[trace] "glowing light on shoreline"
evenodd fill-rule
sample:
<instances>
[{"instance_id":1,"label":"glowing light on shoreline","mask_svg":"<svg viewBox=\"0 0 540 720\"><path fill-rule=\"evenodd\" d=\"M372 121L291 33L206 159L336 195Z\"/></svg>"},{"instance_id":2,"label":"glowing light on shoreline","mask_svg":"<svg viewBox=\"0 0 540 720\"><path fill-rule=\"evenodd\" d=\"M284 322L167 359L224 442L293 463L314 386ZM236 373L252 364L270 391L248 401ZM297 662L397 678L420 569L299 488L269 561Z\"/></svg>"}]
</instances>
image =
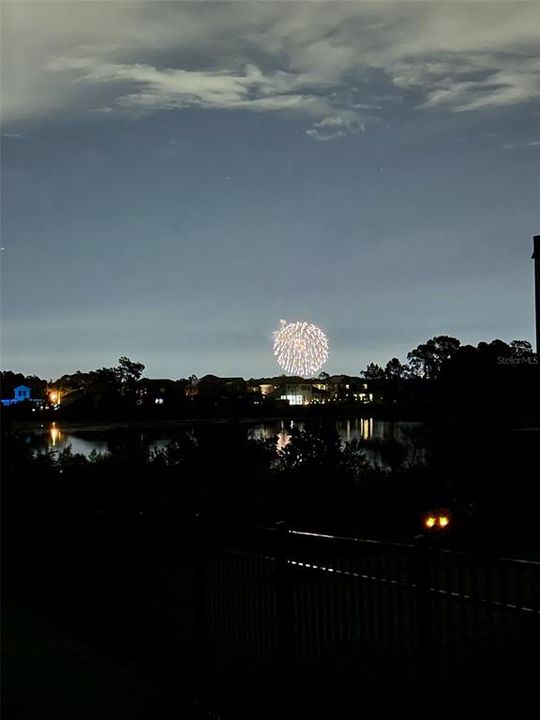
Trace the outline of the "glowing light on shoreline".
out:
<instances>
[{"instance_id":1,"label":"glowing light on shoreline","mask_svg":"<svg viewBox=\"0 0 540 720\"><path fill-rule=\"evenodd\" d=\"M318 327L310 323L300 321L288 323L281 319L279 331L275 332L273 349L277 362L285 372L303 377L309 377L315 374L324 364L328 358L328 341L323 331Z\"/></svg>"},{"instance_id":2,"label":"glowing light on shoreline","mask_svg":"<svg viewBox=\"0 0 540 720\"><path fill-rule=\"evenodd\" d=\"M61 394L60 390L56 390L52 389L48 394L49 401L54 405L59 406L61 401Z\"/></svg>"}]
</instances>

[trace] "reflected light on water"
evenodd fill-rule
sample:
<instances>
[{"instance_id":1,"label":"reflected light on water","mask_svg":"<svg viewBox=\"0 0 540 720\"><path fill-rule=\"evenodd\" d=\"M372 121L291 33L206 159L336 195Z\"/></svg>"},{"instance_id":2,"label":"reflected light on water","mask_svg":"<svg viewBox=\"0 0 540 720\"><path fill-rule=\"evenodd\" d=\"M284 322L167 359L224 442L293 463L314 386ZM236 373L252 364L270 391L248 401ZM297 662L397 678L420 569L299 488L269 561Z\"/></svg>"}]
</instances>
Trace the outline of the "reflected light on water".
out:
<instances>
[{"instance_id":1,"label":"reflected light on water","mask_svg":"<svg viewBox=\"0 0 540 720\"><path fill-rule=\"evenodd\" d=\"M277 449L280 450L284 449L291 441L291 437L284 429L277 435Z\"/></svg>"},{"instance_id":2,"label":"reflected light on water","mask_svg":"<svg viewBox=\"0 0 540 720\"><path fill-rule=\"evenodd\" d=\"M347 420L345 424L338 422L337 428L342 438L348 442L355 439L370 440L373 436L373 418L356 418L354 421L354 427L351 426L351 420Z\"/></svg>"},{"instance_id":3,"label":"reflected light on water","mask_svg":"<svg viewBox=\"0 0 540 720\"><path fill-rule=\"evenodd\" d=\"M373 435L373 417L368 419L363 419L359 422L361 422L361 440L370 440Z\"/></svg>"},{"instance_id":4,"label":"reflected light on water","mask_svg":"<svg viewBox=\"0 0 540 720\"><path fill-rule=\"evenodd\" d=\"M375 435L383 432L379 426L378 433L375 433L374 422L374 418L356 418L353 420L349 419L341 421L337 421L336 428L343 442L350 442L356 439L361 440L371 440ZM290 429L295 424L294 421L282 421L279 423L266 423L256 426L254 430L254 436L265 440L273 438L277 438L276 443L277 450L281 450L287 446L291 441ZM304 422L300 421L297 425L301 430L304 429Z\"/></svg>"},{"instance_id":5,"label":"reflected light on water","mask_svg":"<svg viewBox=\"0 0 540 720\"><path fill-rule=\"evenodd\" d=\"M410 443L408 434L403 431L416 423L404 423L363 417L337 419L325 421L335 427L343 444L357 440L367 441L375 439L396 439L409 447ZM93 450L99 453L108 453L111 434L108 430L92 432L90 428L82 428L78 431L62 429L56 422L51 422L39 431L39 435L45 435L47 447L58 450L70 444L74 454L79 453L88 457ZM260 440L273 440L278 451L285 449L291 442L292 427L296 427L300 430L310 427L310 421L283 419L258 423L250 428L251 436ZM169 434L165 434L150 442L149 447L158 449L166 446L170 439ZM369 459L379 461L375 450L369 448L364 450ZM453 520L443 508L441 513L449 518L449 526ZM144 432L139 444L145 444Z\"/></svg>"},{"instance_id":6,"label":"reflected light on water","mask_svg":"<svg viewBox=\"0 0 540 720\"><path fill-rule=\"evenodd\" d=\"M54 447L62 440L62 432L57 428L54 422L49 429L50 440L50 444Z\"/></svg>"}]
</instances>

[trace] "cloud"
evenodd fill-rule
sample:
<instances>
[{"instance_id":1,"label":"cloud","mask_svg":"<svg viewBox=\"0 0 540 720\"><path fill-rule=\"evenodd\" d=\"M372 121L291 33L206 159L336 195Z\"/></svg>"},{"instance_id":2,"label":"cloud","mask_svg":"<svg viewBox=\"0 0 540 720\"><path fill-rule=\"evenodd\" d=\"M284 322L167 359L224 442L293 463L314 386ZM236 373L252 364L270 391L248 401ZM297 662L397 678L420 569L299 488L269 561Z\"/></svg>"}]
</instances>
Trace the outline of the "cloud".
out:
<instances>
[{"instance_id":1,"label":"cloud","mask_svg":"<svg viewBox=\"0 0 540 720\"><path fill-rule=\"evenodd\" d=\"M3 138L8 138L13 139L24 140L29 139L29 136L21 133L9 132L5 132L1 134Z\"/></svg>"},{"instance_id":2,"label":"cloud","mask_svg":"<svg viewBox=\"0 0 540 720\"><path fill-rule=\"evenodd\" d=\"M361 131L365 131L365 125L359 123L356 116L353 112L338 115L328 116L317 122L315 122L312 128L305 131L308 135L319 141L331 140Z\"/></svg>"},{"instance_id":3,"label":"cloud","mask_svg":"<svg viewBox=\"0 0 540 720\"><path fill-rule=\"evenodd\" d=\"M450 63L435 67L428 65L418 72L420 77L412 81L412 86L420 84L428 88L425 101L421 107L448 107L457 112L494 108L518 104L540 97L540 58L503 57L473 55L467 58L461 59L459 63ZM401 75L393 81L404 88L411 81ZM475 74L481 76L477 79L468 79Z\"/></svg>"},{"instance_id":4,"label":"cloud","mask_svg":"<svg viewBox=\"0 0 540 720\"><path fill-rule=\"evenodd\" d=\"M277 2L165 3L142 0L136 3L4 3L3 46L4 63L3 102L4 122L81 111L148 113L192 107L221 110L280 113L304 119L307 134L315 140L333 140L359 131L382 116L390 105L407 102L419 112L436 109L448 112L488 111L540 99L540 56L536 34L540 23L539 2L422 3L389 2L369 3L291 3Z\"/></svg>"},{"instance_id":5,"label":"cloud","mask_svg":"<svg viewBox=\"0 0 540 720\"><path fill-rule=\"evenodd\" d=\"M501 145L502 149L507 150L512 150L530 147L540 147L540 140L530 140L525 142L506 142Z\"/></svg>"},{"instance_id":6,"label":"cloud","mask_svg":"<svg viewBox=\"0 0 540 720\"><path fill-rule=\"evenodd\" d=\"M235 71L221 70L189 70L169 68L159 68L145 64L100 63L92 58L76 58L62 57L50 63L48 69L55 72L78 71L77 83L92 84L116 84L133 88L129 93L118 92L114 100L114 107L149 111L179 109L189 107L200 107L210 109L241 109L257 111L301 111L306 114L316 115L328 110L329 105L326 99L309 91L310 80L284 72L272 72L265 74L256 66L248 65ZM114 108L101 107L101 111Z\"/></svg>"}]
</instances>

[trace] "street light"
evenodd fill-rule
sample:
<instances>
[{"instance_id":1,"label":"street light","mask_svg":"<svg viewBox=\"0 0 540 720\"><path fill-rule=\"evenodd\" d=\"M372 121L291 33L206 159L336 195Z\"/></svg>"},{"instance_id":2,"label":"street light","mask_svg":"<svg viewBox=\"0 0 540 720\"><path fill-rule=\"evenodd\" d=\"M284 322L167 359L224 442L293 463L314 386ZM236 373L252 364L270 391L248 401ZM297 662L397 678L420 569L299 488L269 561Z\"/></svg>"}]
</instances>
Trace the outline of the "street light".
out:
<instances>
[{"instance_id":1,"label":"street light","mask_svg":"<svg viewBox=\"0 0 540 720\"><path fill-rule=\"evenodd\" d=\"M60 405L61 399L61 391L59 390L51 390L48 395L50 403L57 407Z\"/></svg>"}]
</instances>

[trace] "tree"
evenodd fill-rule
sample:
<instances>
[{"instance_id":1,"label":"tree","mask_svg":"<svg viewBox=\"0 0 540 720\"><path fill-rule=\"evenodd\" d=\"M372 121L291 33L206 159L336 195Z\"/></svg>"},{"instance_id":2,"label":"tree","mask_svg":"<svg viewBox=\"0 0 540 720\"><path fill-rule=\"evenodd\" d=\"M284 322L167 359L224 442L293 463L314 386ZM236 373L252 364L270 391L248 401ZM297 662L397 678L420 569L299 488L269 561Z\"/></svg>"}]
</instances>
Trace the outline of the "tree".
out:
<instances>
[{"instance_id":1,"label":"tree","mask_svg":"<svg viewBox=\"0 0 540 720\"><path fill-rule=\"evenodd\" d=\"M120 390L120 382L116 368L108 368L104 367L89 373L89 382L86 387L86 391L89 397L91 397L96 407L105 403L109 405L117 402Z\"/></svg>"},{"instance_id":2,"label":"tree","mask_svg":"<svg viewBox=\"0 0 540 720\"><path fill-rule=\"evenodd\" d=\"M387 364L384 371L386 379L392 380L403 379L407 377L409 373L409 369L407 365L403 365L398 358L392 358Z\"/></svg>"},{"instance_id":3,"label":"tree","mask_svg":"<svg viewBox=\"0 0 540 720\"><path fill-rule=\"evenodd\" d=\"M430 378L432 371L432 353L426 342L425 344L421 344L409 352L407 356L412 373L417 376L423 378Z\"/></svg>"},{"instance_id":4,"label":"tree","mask_svg":"<svg viewBox=\"0 0 540 720\"><path fill-rule=\"evenodd\" d=\"M385 372L381 366L371 362L361 374L364 378L372 380L381 380L385 379Z\"/></svg>"},{"instance_id":5,"label":"tree","mask_svg":"<svg viewBox=\"0 0 540 720\"><path fill-rule=\"evenodd\" d=\"M496 363L499 357L509 358L513 354L511 346L505 342L499 339L495 339L488 343L484 342L478 343L477 349L483 361L493 364Z\"/></svg>"},{"instance_id":6,"label":"tree","mask_svg":"<svg viewBox=\"0 0 540 720\"><path fill-rule=\"evenodd\" d=\"M439 376L443 364L453 357L461 345L460 340L449 336L437 336L418 346L409 352L407 356L411 370L417 376L427 379L435 379Z\"/></svg>"},{"instance_id":7,"label":"tree","mask_svg":"<svg viewBox=\"0 0 540 720\"><path fill-rule=\"evenodd\" d=\"M286 518L290 521L328 522L348 511L348 500L353 482L353 474L350 467L351 459L350 454L346 456L341 452L341 440L334 426L330 424L306 423L302 429L294 425L290 431L290 441L278 452L274 467L278 472L278 484L281 489L281 508Z\"/></svg>"},{"instance_id":8,"label":"tree","mask_svg":"<svg viewBox=\"0 0 540 720\"><path fill-rule=\"evenodd\" d=\"M140 379L145 368L144 364L132 360L125 356L119 357L118 366L114 369L119 382L123 385L133 385Z\"/></svg>"},{"instance_id":9,"label":"tree","mask_svg":"<svg viewBox=\"0 0 540 720\"><path fill-rule=\"evenodd\" d=\"M509 344L512 350L512 354L517 357L525 357L532 354L533 350L530 342L522 340L514 340Z\"/></svg>"}]
</instances>

